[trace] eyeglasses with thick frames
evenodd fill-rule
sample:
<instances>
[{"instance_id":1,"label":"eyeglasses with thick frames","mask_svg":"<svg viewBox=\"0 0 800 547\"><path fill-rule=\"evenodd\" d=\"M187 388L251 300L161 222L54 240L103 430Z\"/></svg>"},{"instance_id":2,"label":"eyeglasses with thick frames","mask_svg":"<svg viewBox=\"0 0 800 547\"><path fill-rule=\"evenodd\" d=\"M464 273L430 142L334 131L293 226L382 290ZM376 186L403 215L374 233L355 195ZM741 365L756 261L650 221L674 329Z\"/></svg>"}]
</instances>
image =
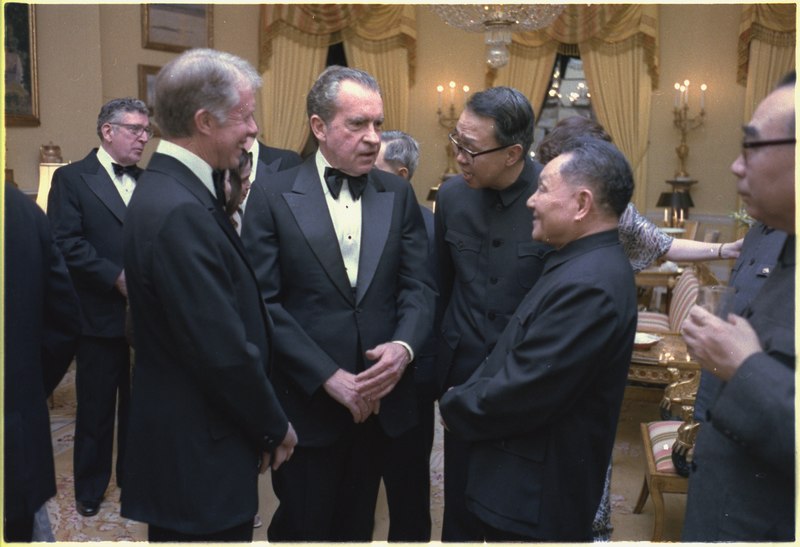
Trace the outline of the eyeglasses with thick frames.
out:
<instances>
[{"instance_id":1,"label":"eyeglasses with thick frames","mask_svg":"<svg viewBox=\"0 0 800 547\"><path fill-rule=\"evenodd\" d=\"M454 133L450 133L448 137L453 146L455 150L456 155L462 153L469 157L472 160L479 156L490 153L498 151L509 147L515 144L510 144L501 146L487 150L476 152L469 150L456 140Z\"/></svg>"},{"instance_id":2,"label":"eyeglasses with thick frames","mask_svg":"<svg viewBox=\"0 0 800 547\"><path fill-rule=\"evenodd\" d=\"M796 138L781 138L783 139L759 140L751 141L743 140L741 144L742 152L742 156L746 165L748 158L748 150L754 148L791 144L796 144Z\"/></svg>"},{"instance_id":3,"label":"eyeglasses with thick frames","mask_svg":"<svg viewBox=\"0 0 800 547\"><path fill-rule=\"evenodd\" d=\"M135 124L128 124L112 122L109 122L109 125L123 127L129 131L132 135L136 137L140 137L143 133L147 134L148 138L152 138L154 134L153 130L150 126L146 126Z\"/></svg>"}]
</instances>

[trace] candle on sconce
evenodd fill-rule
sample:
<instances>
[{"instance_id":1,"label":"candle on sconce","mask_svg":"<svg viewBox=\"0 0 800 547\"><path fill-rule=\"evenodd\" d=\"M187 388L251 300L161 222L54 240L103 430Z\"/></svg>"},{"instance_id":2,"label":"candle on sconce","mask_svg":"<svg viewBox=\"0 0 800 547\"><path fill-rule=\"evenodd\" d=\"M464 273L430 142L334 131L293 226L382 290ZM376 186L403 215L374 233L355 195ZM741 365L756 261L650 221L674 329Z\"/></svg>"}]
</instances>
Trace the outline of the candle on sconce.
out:
<instances>
[{"instance_id":1,"label":"candle on sconce","mask_svg":"<svg viewBox=\"0 0 800 547\"><path fill-rule=\"evenodd\" d=\"M681 92L681 87L680 85L677 81L674 85L674 88L676 92L675 95L674 106L676 109L679 108L680 104Z\"/></svg>"},{"instance_id":2,"label":"candle on sconce","mask_svg":"<svg viewBox=\"0 0 800 547\"><path fill-rule=\"evenodd\" d=\"M700 97L700 110L703 111L705 107L705 93L707 89L707 85L703 83L700 87L701 92Z\"/></svg>"},{"instance_id":3,"label":"candle on sconce","mask_svg":"<svg viewBox=\"0 0 800 547\"><path fill-rule=\"evenodd\" d=\"M688 79L684 81L685 91L684 100L684 104L688 106L689 102L689 90L690 82Z\"/></svg>"},{"instance_id":4,"label":"candle on sconce","mask_svg":"<svg viewBox=\"0 0 800 547\"><path fill-rule=\"evenodd\" d=\"M450 93L450 106L454 106L455 100L455 90L456 84L453 80L449 83Z\"/></svg>"},{"instance_id":5,"label":"candle on sconce","mask_svg":"<svg viewBox=\"0 0 800 547\"><path fill-rule=\"evenodd\" d=\"M669 210L670 209L666 208L664 210L664 222L665 226L669 224Z\"/></svg>"},{"instance_id":6,"label":"candle on sconce","mask_svg":"<svg viewBox=\"0 0 800 547\"><path fill-rule=\"evenodd\" d=\"M442 85L438 85L436 89L437 91L438 101L437 105L439 110L441 110L442 104L442 95L444 88Z\"/></svg>"},{"instance_id":7,"label":"candle on sconce","mask_svg":"<svg viewBox=\"0 0 800 547\"><path fill-rule=\"evenodd\" d=\"M464 97L464 108L466 108L467 101L468 97L468 92L469 94L470 89L468 85L464 85L462 89L463 89Z\"/></svg>"}]
</instances>

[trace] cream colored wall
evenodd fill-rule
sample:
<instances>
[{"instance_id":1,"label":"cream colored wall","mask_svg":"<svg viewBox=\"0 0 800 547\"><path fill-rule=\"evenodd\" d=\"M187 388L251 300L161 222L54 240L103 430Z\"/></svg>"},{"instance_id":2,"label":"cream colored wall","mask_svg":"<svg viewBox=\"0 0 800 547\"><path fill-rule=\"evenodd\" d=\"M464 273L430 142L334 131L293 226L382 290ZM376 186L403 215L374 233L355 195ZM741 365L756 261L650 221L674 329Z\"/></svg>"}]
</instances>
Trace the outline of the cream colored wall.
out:
<instances>
[{"instance_id":1,"label":"cream colored wall","mask_svg":"<svg viewBox=\"0 0 800 547\"><path fill-rule=\"evenodd\" d=\"M138 94L137 64L163 65L176 54L141 48L140 6L136 5L37 5L41 127L7 129L8 163L21 187L35 191L39 146L51 140L61 146L64 159L75 161L83 157L91 147L97 146L94 124L99 107L104 101L117 96ZM660 9L660 82L652 101L648 181L637 181L648 186L648 196L643 209L657 218L655 204L658 194L669 189L664 180L672 177L678 164L674 149L680 140L677 130L672 127L672 83L687 78L698 84L704 81L709 85L706 126L689 134L689 173L700 181L692 190L696 215L725 215L736 206L735 184L727 168L738 152L745 89L735 82L738 27L741 5L662 5ZM453 80L477 90L484 88L483 37L450 28L424 6L417 7L418 32L416 81L410 92L409 132L421 142L422 157L414 182L418 197L423 201L430 186L437 184L446 165L446 130L437 125L435 85ZM214 5L214 47L239 54L257 65L259 9L258 5ZM145 161L156 146L149 144ZM118 22L135 22L124 26Z\"/></svg>"}]
</instances>

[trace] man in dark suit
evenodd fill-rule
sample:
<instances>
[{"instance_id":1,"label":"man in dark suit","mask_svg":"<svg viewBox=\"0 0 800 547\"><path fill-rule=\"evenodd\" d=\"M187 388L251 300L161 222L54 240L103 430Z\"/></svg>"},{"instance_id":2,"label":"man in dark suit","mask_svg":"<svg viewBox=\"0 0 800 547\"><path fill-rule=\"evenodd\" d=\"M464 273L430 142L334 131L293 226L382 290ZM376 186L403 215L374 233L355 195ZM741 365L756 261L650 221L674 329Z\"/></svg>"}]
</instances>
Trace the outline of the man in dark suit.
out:
<instances>
[{"instance_id":1,"label":"man in dark suit","mask_svg":"<svg viewBox=\"0 0 800 547\"><path fill-rule=\"evenodd\" d=\"M382 476L385 488L389 513L389 525L388 540L392 542L429 542L431 538L430 491L430 458L434 437L434 417L435 401L438 395L435 373L435 338L431 330L413 364L419 421L417 425L402 435L392 440L382 455ZM395 130L381 132L381 147L375 165L378 169L390 172L410 181L419 162L419 146L416 140L405 132ZM429 266L431 273L435 278L435 256L433 214L429 208L420 205L429 243Z\"/></svg>"},{"instance_id":2,"label":"man in dark suit","mask_svg":"<svg viewBox=\"0 0 800 547\"><path fill-rule=\"evenodd\" d=\"M536 191L541 165L531 159L528 153L533 141L533 111L527 99L516 89L497 87L473 94L450 137L462 174L443 183L437 195L435 225L439 280L441 325L438 329L437 371L443 390L465 382L491 351L515 309L541 273L544 255L551 249L547 243L532 241L529 236L530 214L525 201ZM473 515L467 510L464 497L468 465L468 445L450 433L445 432L445 495L442 541L481 541L481 531Z\"/></svg>"},{"instance_id":3,"label":"man in dark suit","mask_svg":"<svg viewBox=\"0 0 800 547\"><path fill-rule=\"evenodd\" d=\"M592 522L599 503L610 458L629 365L636 324L636 292L631 266L619 242L618 221L633 192L633 177L625 157L611 144L597 139L581 139L567 145L566 151L543 167L537 191L527 202L533 213L533 238L556 248L547 257L541 277L518 307L488 358L466 382L451 389L440 398L440 409L446 429L469 444L469 468L465 495L467 507L480 523L485 541L592 541Z\"/></svg>"},{"instance_id":4,"label":"man in dark suit","mask_svg":"<svg viewBox=\"0 0 800 547\"><path fill-rule=\"evenodd\" d=\"M310 125L320 149L297 168L277 173L267 184L253 184L241 234L257 273L263 295L275 323L276 358L272 377L281 401L301 438L293 460L273 474L273 486L280 503L268 531L269 541L370 541L380 475L379 452L389 439L403 434L417 423L413 379L409 366L431 328L435 291L426 265L428 250L424 225L412 188L406 180L373 168L379 148L383 109L378 83L369 75L359 70L333 66L321 73L307 99Z\"/></svg>"},{"instance_id":5,"label":"man in dark suit","mask_svg":"<svg viewBox=\"0 0 800 547\"><path fill-rule=\"evenodd\" d=\"M4 539L8 542L29 542L33 540L34 514L56 492L56 488L47 399L66 371L76 348L81 325L79 304L62 255L53 242L47 218L32 200L6 182L5 189L5 261L4 284L5 303L4 384Z\"/></svg>"},{"instance_id":6,"label":"man in dark suit","mask_svg":"<svg viewBox=\"0 0 800 547\"><path fill-rule=\"evenodd\" d=\"M80 299L83 321L82 334L77 352L77 410L74 453L75 498L77 511L86 517L96 515L111 478L115 415L117 420L116 482L120 487L123 483L130 388L130 354L125 329L127 289L122 260L122 228L127 206L141 170L136 166L152 133L147 106L137 98L112 99L102 107L97 122L97 131L102 146L93 150L82 160L58 169L54 175L47 208L55 240L64 256Z\"/></svg>"},{"instance_id":7,"label":"man in dark suit","mask_svg":"<svg viewBox=\"0 0 800 547\"><path fill-rule=\"evenodd\" d=\"M291 150L282 149L269 146L256 140L258 152L254 156L254 160L262 161L267 168L268 172L273 173L290 169L299 165L302 163L302 158L298 153Z\"/></svg>"},{"instance_id":8,"label":"man in dark suit","mask_svg":"<svg viewBox=\"0 0 800 547\"><path fill-rule=\"evenodd\" d=\"M224 210L224 185L220 170L237 168L247 140L255 135L255 91L262 81L252 66L234 55L206 49L189 50L163 67L155 81L156 117L164 137L140 181L126 218L124 241L136 351L131 407L129 447L121 509L122 516L148 523L149 541L251 541L258 502L257 477L270 463L274 470L290 457L297 438L280 405L268 377L273 338L270 319L262 303L256 278L237 235ZM217 82L214 93L201 93L207 81Z\"/></svg>"},{"instance_id":9,"label":"man in dark suit","mask_svg":"<svg viewBox=\"0 0 800 547\"><path fill-rule=\"evenodd\" d=\"M796 368L795 323L796 218L795 203L795 93L796 77L794 70L757 108L749 124L745 126L741 152L731 167L748 214L757 220L788 235L775 267L754 299L741 314L720 318L695 305L681 330L688 346L699 359L703 368L721 381L706 410L706 421L699 430L692 463L682 541L724 541L759 542L795 541L796 537L795 448L795 374Z\"/></svg>"}]
</instances>

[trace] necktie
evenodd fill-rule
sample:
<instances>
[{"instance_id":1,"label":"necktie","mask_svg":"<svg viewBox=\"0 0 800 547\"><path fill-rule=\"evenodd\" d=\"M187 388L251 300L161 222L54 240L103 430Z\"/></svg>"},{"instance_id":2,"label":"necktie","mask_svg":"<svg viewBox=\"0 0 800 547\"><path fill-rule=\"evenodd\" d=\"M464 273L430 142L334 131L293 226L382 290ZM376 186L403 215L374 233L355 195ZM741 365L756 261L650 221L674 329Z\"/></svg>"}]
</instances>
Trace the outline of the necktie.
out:
<instances>
[{"instance_id":1,"label":"necktie","mask_svg":"<svg viewBox=\"0 0 800 547\"><path fill-rule=\"evenodd\" d=\"M367 174L356 176L350 175L334 168L326 167L324 174L325 179L329 189L334 199L338 199L344 180L347 180L350 193L354 201L358 200L362 194L367 184Z\"/></svg>"},{"instance_id":2,"label":"necktie","mask_svg":"<svg viewBox=\"0 0 800 547\"><path fill-rule=\"evenodd\" d=\"M225 192L225 186L224 182L225 176L225 170L213 170L212 173L212 178L217 200L223 210L225 210L226 199Z\"/></svg>"},{"instance_id":3,"label":"necktie","mask_svg":"<svg viewBox=\"0 0 800 547\"><path fill-rule=\"evenodd\" d=\"M138 179L143 170L136 165L135 164L131 165L123 166L116 163L112 163L112 167L116 176L121 176L126 173L135 179Z\"/></svg>"}]
</instances>

